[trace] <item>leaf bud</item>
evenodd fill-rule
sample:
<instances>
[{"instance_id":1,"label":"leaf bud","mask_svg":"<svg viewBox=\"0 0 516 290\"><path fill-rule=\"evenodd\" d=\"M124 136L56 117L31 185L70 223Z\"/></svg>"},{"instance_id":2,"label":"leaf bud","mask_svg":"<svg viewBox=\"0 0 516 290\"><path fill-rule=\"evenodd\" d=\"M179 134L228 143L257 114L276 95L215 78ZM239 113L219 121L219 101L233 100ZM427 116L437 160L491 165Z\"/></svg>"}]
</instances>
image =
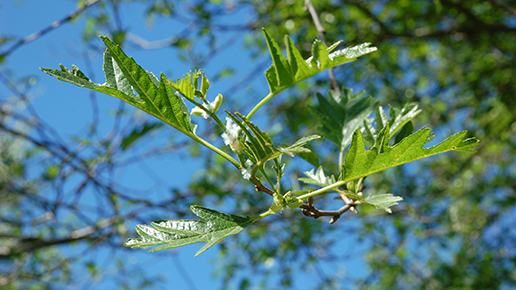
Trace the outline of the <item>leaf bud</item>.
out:
<instances>
[{"instance_id":1,"label":"leaf bud","mask_svg":"<svg viewBox=\"0 0 516 290\"><path fill-rule=\"evenodd\" d=\"M223 98L222 94L218 94L215 99L213 103L212 111L213 113L217 112L217 111L220 107L222 103L223 99Z\"/></svg>"},{"instance_id":2,"label":"leaf bud","mask_svg":"<svg viewBox=\"0 0 516 290\"><path fill-rule=\"evenodd\" d=\"M270 208L270 211L274 213L274 214L280 211L284 208L285 204L285 201L283 197L277 193L274 193L273 198L274 196L274 198L273 202Z\"/></svg>"},{"instance_id":3,"label":"leaf bud","mask_svg":"<svg viewBox=\"0 0 516 290\"><path fill-rule=\"evenodd\" d=\"M199 107L197 106L192 109L191 114L192 115L199 117L203 117L203 114L206 112Z\"/></svg>"},{"instance_id":4,"label":"leaf bud","mask_svg":"<svg viewBox=\"0 0 516 290\"><path fill-rule=\"evenodd\" d=\"M209 88L209 82L208 78L207 78L203 75L201 79L201 87L200 92L202 93L203 97L206 97L207 92Z\"/></svg>"},{"instance_id":5,"label":"leaf bud","mask_svg":"<svg viewBox=\"0 0 516 290\"><path fill-rule=\"evenodd\" d=\"M291 192L290 191L284 195L284 199L286 204L289 208L296 208L300 207L303 203L304 202L296 197L292 197L291 194Z\"/></svg>"}]
</instances>

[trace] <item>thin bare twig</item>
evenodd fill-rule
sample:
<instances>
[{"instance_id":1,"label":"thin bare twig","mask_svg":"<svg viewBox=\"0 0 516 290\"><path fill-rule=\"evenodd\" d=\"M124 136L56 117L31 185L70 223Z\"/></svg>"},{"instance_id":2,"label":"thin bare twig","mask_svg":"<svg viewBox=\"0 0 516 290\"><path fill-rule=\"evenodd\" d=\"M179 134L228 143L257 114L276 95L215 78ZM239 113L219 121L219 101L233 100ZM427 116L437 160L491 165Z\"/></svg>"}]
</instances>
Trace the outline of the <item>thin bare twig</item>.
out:
<instances>
[{"instance_id":1,"label":"thin bare twig","mask_svg":"<svg viewBox=\"0 0 516 290\"><path fill-rule=\"evenodd\" d=\"M0 55L0 59L5 57L23 45L31 42L39 38L49 32L59 27L63 24L70 21L85 10L87 8L99 2L101 0L90 0L87 1L77 9L64 18L60 20L54 22L49 26L45 28L38 32L32 34L22 39L17 42L12 46L2 53Z\"/></svg>"},{"instance_id":2,"label":"thin bare twig","mask_svg":"<svg viewBox=\"0 0 516 290\"><path fill-rule=\"evenodd\" d=\"M316 10L311 2L311 0L306 0L305 3L305 7L309 12L312 18L318 32L319 37L320 37L322 42L326 45L326 37L325 39L326 32L324 28L321 23ZM335 77L333 70L333 67L328 70L330 85L332 89L342 95L342 91L340 89Z\"/></svg>"}]
</instances>

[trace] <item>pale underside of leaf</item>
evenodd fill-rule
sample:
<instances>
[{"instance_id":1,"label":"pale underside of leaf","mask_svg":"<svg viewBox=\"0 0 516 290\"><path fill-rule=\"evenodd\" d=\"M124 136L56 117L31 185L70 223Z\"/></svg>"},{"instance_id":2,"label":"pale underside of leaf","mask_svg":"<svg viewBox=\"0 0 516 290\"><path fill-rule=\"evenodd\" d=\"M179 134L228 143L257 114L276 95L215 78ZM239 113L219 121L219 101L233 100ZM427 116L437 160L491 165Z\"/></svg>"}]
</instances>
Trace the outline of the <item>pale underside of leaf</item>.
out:
<instances>
[{"instance_id":1,"label":"pale underside of leaf","mask_svg":"<svg viewBox=\"0 0 516 290\"><path fill-rule=\"evenodd\" d=\"M129 96L133 96L134 94L133 89L131 85L123 73L120 69L118 65L113 59L111 55L107 49L104 54L104 59L103 70L106 77L106 86L112 88L116 89L120 91Z\"/></svg>"},{"instance_id":2,"label":"pale underside of leaf","mask_svg":"<svg viewBox=\"0 0 516 290\"><path fill-rule=\"evenodd\" d=\"M174 220L160 221L152 223L152 227L145 225L137 225L136 229L141 238L130 239L124 245L135 248L162 245L151 250L152 252L174 248L196 243L207 243L196 253L195 257L199 255L228 236L233 235L238 233L254 222L251 218L225 214L214 210L199 206L193 205L191 207L192 212L203 220Z\"/></svg>"},{"instance_id":3,"label":"pale underside of leaf","mask_svg":"<svg viewBox=\"0 0 516 290\"><path fill-rule=\"evenodd\" d=\"M392 213L392 210L389 208L396 205L398 205L398 201L402 201L403 199L404 198L398 196L394 196L391 194L379 194L375 195L372 195L368 196L362 200L361 204L368 204L374 206L378 209L382 209L389 213Z\"/></svg>"},{"instance_id":4,"label":"pale underside of leaf","mask_svg":"<svg viewBox=\"0 0 516 290\"><path fill-rule=\"evenodd\" d=\"M331 175L327 176L324 171L323 167L321 165L314 173L314 168L309 171L303 173L308 177L304 178L306 177L299 178L299 181L301 181L307 184L313 184L321 186L327 186L332 184L336 182L335 176Z\"/></svg>"}]
</instances>

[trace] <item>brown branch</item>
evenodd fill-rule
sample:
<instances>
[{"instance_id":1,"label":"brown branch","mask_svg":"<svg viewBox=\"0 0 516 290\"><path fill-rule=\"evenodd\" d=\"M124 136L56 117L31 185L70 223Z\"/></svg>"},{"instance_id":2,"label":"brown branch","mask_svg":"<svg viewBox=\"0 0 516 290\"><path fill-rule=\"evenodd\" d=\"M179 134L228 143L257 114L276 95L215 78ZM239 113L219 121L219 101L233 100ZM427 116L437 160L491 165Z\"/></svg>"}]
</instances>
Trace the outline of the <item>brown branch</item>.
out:
<instances>
[{"instance_id":1,"label":"brown branch","mask_svg":"<svg viewBox=\"0 0 516 290\"><path fill-rule=\"evenodd\" d=\"M494 5L499 7L516 16L516 9L513 8L506 5L495 0L486 0L492 3Z\"/></svg>"},{"instance_id":2,"label":"brown branch","mask_svg":"<svg viewBox=\"0 0 516 290\"><path fill-rule=\"evenodd\" d=\"M4 238L18 240L18 242L13 248L5 247L0 247L0 259L9 259L12 255L16 255L19 253L23 253L32 252L39 249L56 245L65 244L87 239L94 240L98 239L106 235L110 235L113 233L94 235L99 230L111 226L114 222L118 220L118 217L114 216L100 221L93 225L88 226L84 228L73 231L67 238L45 240L41 238L16 236L1 235L0 238Z\"/></svg>"},{"instance_id":3,"label":"brown branch","mask_svg":"<svg viewBox=\"0 0 516 290\"><path fill-rule=\"evenodd\" d=\"M274 193L275 192L263 185L259 179L255 177L251 177L249 181L251 181L255 186L256 191L259 191L264 192L272 196L273 196Z\"/></svg>"},{"instance_id":4,"label":"brown branch","mask_svg":"<svg viewBox=\"0 0 516 290\"><path fill-rule=\"evenodd\" d=\"M51 31L59 27L63 24L70 21L81 13L87 8L99 2L101 0L88 0L77 9L64 18L60 20L54 22L49 26L20 40L4 52L0 54L0 59L4 58L17 49L23 45L31 42L37 39Z\"/></svg>"},{"instance_id":5,"label":"brown branch","mask_svg":"<svg viewBox=\"0 0 516 290\"><path fill-rule=\"evenodd\" d=\"M318 32L319 37L320 37L322 42L326 45L326 32L324 28L321 23L316 10L311 2L311 0L306 0L305 3L305 7L309 12L312 18ZM331 88L335 91L341 95L342 95L342 91L340 89L335 77L333 70L331 67L328 71L330 84Z\"/></svg>"},{"instance_id":6,"label":"brown branch","mask_svg":"<svg viewBox=\"0 0 516 290\"><path fill-rule=\"evenodd\" d=\"M314 217L316 219L322 216L332 216L332 219L330 220L330 224L334 223L339 219L341 215L349 210L355 206L353 203L350 203L345 205L339 209L334 211L322 210L320 210L314 207L313 202L313 198L309 198L307 203L302 204L300 207L302 209L302 213L306 216L310 217Z\"/></svg>"}]
</instances>

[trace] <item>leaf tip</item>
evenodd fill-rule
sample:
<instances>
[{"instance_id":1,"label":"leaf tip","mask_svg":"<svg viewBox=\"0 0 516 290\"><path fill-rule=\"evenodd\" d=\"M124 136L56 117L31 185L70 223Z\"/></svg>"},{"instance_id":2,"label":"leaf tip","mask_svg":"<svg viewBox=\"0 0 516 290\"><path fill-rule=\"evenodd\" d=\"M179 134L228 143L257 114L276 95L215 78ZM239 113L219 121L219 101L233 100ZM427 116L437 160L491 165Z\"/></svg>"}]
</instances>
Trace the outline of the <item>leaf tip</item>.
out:
<instances>
[{"instance_id":1,"label":"leaf tip","mask_svg":"<svg viewBox=\"0 0 516 290\"><path fill-rule=\"evenodd\" d=\"M194 258L197 257L206 251L206 249L202 248L204 249L200 249L199 252L198 250L194 256Z\"/></svg>"}]
</instances>

